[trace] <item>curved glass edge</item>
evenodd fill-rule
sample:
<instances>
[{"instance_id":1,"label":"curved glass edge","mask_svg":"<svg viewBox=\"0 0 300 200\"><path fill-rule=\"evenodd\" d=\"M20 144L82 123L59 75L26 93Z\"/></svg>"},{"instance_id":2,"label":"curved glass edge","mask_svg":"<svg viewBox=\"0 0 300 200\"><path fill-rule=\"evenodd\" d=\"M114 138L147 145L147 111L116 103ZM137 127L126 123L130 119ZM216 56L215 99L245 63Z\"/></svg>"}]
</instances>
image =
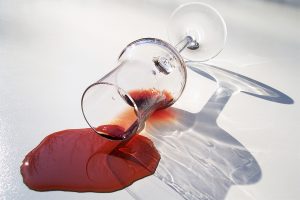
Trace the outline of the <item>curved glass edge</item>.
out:
<instances>
[{"instance_id":1,"label":"curved glass edge","mask_svg":"<svg viewBox=\"0 0 300 200\"><path fill-rule=\"evenodd\" d=\"M171 20L176 13L180 10L187 6L194 5L199 5L204 6L210 9L218 16L222 23L224 31L224 39L223 43L222 48L221 48L212 56L208 58L201 60L197 60L198 63L199 62L205 62L214 58L221 53L225 46L227 39L227 27L226 23L224 19L218 10L211 6L211 5L201 2L190 2L182 4L175 9L170 16L168 22L168 24L171 24ZM196 61L196 60L192 60L184 57L185 61ZM169 34L170 36L169 28L167 28L168 35L169 39L170 40Z\"/></svg>"},{"instance_id":2,"label":"curved glass edge","mask_svg":"<svg viewBox=\"0 0 300 200\"><path fill-rule=\"evenodd\" d=\"M165 108L170 106L172 105L179 99L183 92L186 85L187 75L187 69L185 62L183 58L177 50L177 49L170 44L169 43L157 38L152 38L148 37L150 38L142 38L134 41L127 45L121 52L118 58L119 61L126 51L135 46L143 44L155 44L163 47L166 49L167 49L177 57L180 63L180 67L182 68L185 81L184 82L180 91L180 93L177 97L176 99L175 99L167 105L166 104Z\"/></svg>"},{"instance_id":3,"label":"curved glass edge","mask_svg":"<svg viewBox=\"0 0 300 200\"><path fill-rule=\"evenodd\" d=\"M143 123L141 119L141 115L139 111L138 107L133 99L130 94L129 95L126 91L114 84L106 82L97 81L86 88L82 95L81 100L81 110L85 120L89 126L89 127L93 129L95 133L96 133L99 135L111 140L125 140L129 138L133 134L129 134L129 136L123 139L119 138L113 137L103 132L96 130L96 128L91 125L84 111L84 99L85 95L89 89L100 84L102 85L106 85L114 87L119 91L120 91L124 94L126 94L129 99L131 104L133 105L134 111L137 117L137 122L138 126L137 130L140 130L141 127L143 127Z\"/></svg>"}]
</instances>

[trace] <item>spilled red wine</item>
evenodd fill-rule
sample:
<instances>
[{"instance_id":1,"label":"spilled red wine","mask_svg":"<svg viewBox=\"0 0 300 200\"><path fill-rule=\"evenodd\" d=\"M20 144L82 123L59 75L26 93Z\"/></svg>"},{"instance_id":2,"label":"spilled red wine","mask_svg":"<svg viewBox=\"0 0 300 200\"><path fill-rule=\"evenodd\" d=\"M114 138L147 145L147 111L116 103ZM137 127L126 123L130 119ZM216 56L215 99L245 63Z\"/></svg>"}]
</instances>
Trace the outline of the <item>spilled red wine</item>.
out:
<instances>
[{"instance_id":1,"label":"spilled red wine","mask_svg":"<svg viewBox=\"0 0 300 200\"><path fill-rule=\"evenodd\" d=\"M21 166L21 172L24 182L29 188L39 191L58 190L84 192L111 192L125 188L135 181L154 173L161 157L153 144L151 140L141 135L133 135L130 140L122 141L117 141L109 140L98 135L90 128L84 129L73 129L61 131L51 134L44 139L37 147L27 154ZM157 108L162 108L172 100L171 96L158 98L152 96L156 94L151 90L146 90L142 91L134 91L132 95L134 99L141 108L145 107L146 103L154 103ZM115 125L106 125L97 128L102 131L114 135L121 135L124 131L123 127Z\"/></svg>"},{"instance_id":2,"label":"spilled red wine","mask_svg":"<svg viewBox=\"0 0 300 200\"><path fill-rule=\"evenodd\" d=\"M24 182L29 188L40 191L51 190L60 190L86 192L86 191L101 192L112 192L123 188L131 184L137 180L154 173L159 161L160 156L150 140L143 136L138 135L134 136L128 141L124 143L108 140L99 136L91 129L75 129L73 130L66 130L55 133L48 136L33 150L26 156L21 167L21 172L23 176Z\"/></svg>"},{"instance_id":3,"label":"spilled red wine","mask_svg":"<svg viewBox=\"0 0 300 200\"><path fill-rule=\"evenodd\" d=\"M156 111L168 107L173 101L173 97L169 92L165 91L160 91L153 89L146 90L135 90L128 93L134 101L137 107L142 120L146 119ZM109 125L103 125L95 128L101 136L105 137L112 140L122 140L130 138L134 134L138 131L139 125L140 125L138 121L137 116L133 109L129 109L123 113L121 113L117 119L113 121L111 121ZM106 126L110 126L112 125L117 125L118 129L117 131L111 131L106 129ZM131 102L127 96L123 96L124 100L131 106L135 106Z\"/></svg>"},{"instance_id":4,"label":"spilled red wine","mask_svg":"<svg viewBox=\"0 0 300 200\"><path fill-rule=\"evenodd\" d=\"M165 91L160 91L152 89L147 89L149 90L136 90L129 92L130 96L132 97L136 104L140 112L149 112L149 107L153 111L167 107L173 100L173 98L171 94L169 92Z\"/></svg>"}]
</instances>

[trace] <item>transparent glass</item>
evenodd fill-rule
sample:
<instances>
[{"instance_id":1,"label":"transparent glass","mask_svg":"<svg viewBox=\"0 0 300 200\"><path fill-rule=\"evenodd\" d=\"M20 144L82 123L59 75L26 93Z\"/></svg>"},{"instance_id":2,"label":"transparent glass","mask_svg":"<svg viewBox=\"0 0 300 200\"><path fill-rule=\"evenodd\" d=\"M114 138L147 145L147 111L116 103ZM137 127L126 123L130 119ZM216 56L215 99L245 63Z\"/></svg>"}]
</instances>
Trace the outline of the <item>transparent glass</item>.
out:
<instances>
[{"instance_id":1,"label":"transparent glass","mask_svg":"<svg viewBox=\"0 0 300 200\"><path fill-rule=\"evenodd\" d=\"M206 61L212 59L220 53L224 47L226 41L227 35L227 30L226 25L224 20L218 11L214 8L207 4L199 2L193 2L180 5L171 15L169 21L167 31L168 29L168 36L171 44L175 45L184 38L188 36L191 37L194 42L189 44L180 54L187 60L194 61Z\"/></svg>"},{"instance_id":2,"label":"transparent glass","mask_svg":"<svg viewBox=\"0 0 300 200\"><path fill-rule=\"evenodd\" d=\"M194 61L205 61L214 57L223 49L226 39L227 32L225 23L219 12L207 4L195 2L181 5L171 14L168 30L168 34L171 41L175 47L159 39L153 38L145 38L137 40L129 44L120 54L117 65L112 71L95 83L89 86L82 95L81 105L83 114L88 124L100 135L113 140L122 140L130 138L132 135L142 130L146 120L155 110L166 108L176 102L183 92L186 82L186 67L183 58Z\"/></svg>"},{"instance_id":3,"label":"transparent glass","mask_svg":"<svg viewBox=\"0 0 300 200\"><path fill-rule=\"evenodd\" d=\"M129 138L130 136L143 129L146 120L155 110L165 108L175 103L182 93L186 83L186 67L184 62L178 51L173 47L167 43L159 39L153 38L143 38L135 41L129 44L122 52L119 57L117 66L112 71L95 83L89 86L85 91L82 97L81 105L83 114L88 124L100 135L113 140L123 140Z\"/></svg>"}]
</instances>

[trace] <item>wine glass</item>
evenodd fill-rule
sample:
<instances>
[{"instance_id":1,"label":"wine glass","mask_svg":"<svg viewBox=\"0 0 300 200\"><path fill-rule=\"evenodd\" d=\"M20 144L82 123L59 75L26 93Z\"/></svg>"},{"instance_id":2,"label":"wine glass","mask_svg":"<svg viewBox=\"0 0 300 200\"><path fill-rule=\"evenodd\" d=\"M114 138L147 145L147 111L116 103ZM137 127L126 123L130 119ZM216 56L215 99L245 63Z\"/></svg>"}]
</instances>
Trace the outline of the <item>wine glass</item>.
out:
<instances>
[{"instance_id":1,"label":"wine glass","mask_svg":"<svg viewBox=\"0 0 300 200\"><path fill-rule=\"evenodd\" d=\"M172 14L170 18L170 24L168 28L169 37L174 46L162 40L155 38L143 38L135 41L126 46L119 56L117 66L110 72L102 78L88 87L83 93L81 101L81 106L83 115L89 126L98 134L112 140L126 140L144 128L145 122L152 113L159 109L163 109L170 106L176 102L183 92L187 78L186 67L184 59L196 61L205 61L210 59L217 55L223 48L226 38L226 25L220 14L213 8L207 4L199 3L189 3L178 7Z\"/></svg>"}]
</instances>

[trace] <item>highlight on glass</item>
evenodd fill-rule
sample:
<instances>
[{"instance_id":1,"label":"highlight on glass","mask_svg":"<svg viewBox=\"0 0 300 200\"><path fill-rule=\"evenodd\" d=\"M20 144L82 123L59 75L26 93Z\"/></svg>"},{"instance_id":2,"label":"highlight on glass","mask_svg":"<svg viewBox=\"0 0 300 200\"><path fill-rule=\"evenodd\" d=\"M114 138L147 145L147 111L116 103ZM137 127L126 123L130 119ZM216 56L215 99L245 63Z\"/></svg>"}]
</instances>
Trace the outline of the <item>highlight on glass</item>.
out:
<instances>
[{"instance_id":1,"label":"highlight on glass","mask_svg":"<svg viewBox=\"0 0 300 200\"><path fill-rule=\"evenodd\" d=\"M81 106L84 117L90 127L97 133L102 136L112 140L124 140L139 132L144 128L146 119L154 112L159 109L163 109L170 106L176 102L184 90L187 78L186 66L184 60L205 61L215 57L222 49L225 43L226 37L226 26L224 21L220 14L213 8L204 3L189 3L181 6L173 12L169 20L168 35L174 46L162 40L155 38L143 38L130 43L121 53L118 59L117 65L113 70L96 82L92 84L84 91L81 101Z\"/></svg>"}]
</instances>

